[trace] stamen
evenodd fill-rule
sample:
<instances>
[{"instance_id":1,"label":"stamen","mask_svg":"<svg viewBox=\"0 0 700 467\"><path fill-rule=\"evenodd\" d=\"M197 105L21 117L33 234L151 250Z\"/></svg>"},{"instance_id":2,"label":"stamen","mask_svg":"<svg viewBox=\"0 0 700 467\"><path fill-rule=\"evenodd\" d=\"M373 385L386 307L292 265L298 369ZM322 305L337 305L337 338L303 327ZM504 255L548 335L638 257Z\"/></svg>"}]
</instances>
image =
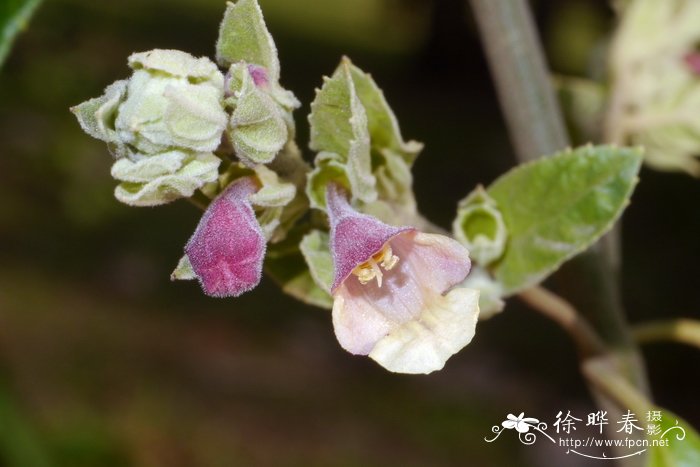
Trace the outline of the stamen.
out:
<instances>
[{"instance_id":1,"label":"stamen","mask_svg":"<svg viewBox=\"0 0 700 467\"><path fill-rule=\"evenodd\" d=\"M383 275L382 268L387 271L391 270L399 262L399 257L393 254L391 247L387 244L379 252L374 255L367 261L359 265L353 270L353 274L357 276L360 283L364 285L376 278L378 287L381 287L383 282Z\"/></svg>"}]
</instances>

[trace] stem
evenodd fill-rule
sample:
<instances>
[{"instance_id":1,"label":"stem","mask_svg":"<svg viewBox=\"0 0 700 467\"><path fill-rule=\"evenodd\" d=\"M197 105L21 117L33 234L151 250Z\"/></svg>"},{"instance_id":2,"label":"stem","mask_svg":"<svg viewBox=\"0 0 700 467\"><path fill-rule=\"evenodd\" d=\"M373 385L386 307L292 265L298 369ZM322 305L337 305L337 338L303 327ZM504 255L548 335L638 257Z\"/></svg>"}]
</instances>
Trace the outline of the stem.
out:
<instances>
[{"instance_id":1,"label":"stem","mask_svg":"<svg viewBox=\"0 0 700 467\"><path fill-rule=\"evenodd\" d=\"M619 407L624 407L638 414L644 413L651 409L653 405L646 395L638 390L619 374L614 363L609 360L603 358L601 359L590 359L583 362L581 370L585 377L590 381L603 393L616 402Z\"/></svg>"},{"instance_id":2,"label":"stem","mask_svg":"<svg viewBox=\"0 0 700 467\"><path fill-rule=\"evenodd\" d=\"M682 343L700 348L700 321L688 319L676 319L678 320L656 321L635 326L633 329L633 335L636 340L641 343L647 343L659 341L673 341Z\"/></svg>"},{"instance_id":3,"label":"stem","mask_svg":"<svg viewBox=\"0 0 700 467\"><path fill-rule=\"evenodd\" d=\"M535 286L520 293L519 297L532 308L559 324L572 338L576 343L583 359L606 353L607 349L604 343L600 337L587 321L583 320L580 315L573 306L562 298L542 287Z\"/></svg>"},{"instance_id":4,"label":"stem","mask_svg":"<svg viewBox=\"0 0 700 467\"><path fill-rule=\"evenodd\" d=\"M470 0L479 27L505 115L516 146L518 158L523 162L561 149L568 144L561 114L551 85L542 50L526 0ZM645 369L629 330L622 308L616 276L617 262L617 238L612 233L586 252L566 264L556 276L565 295L575 308L582 311L606 344L616 351L624 362L623 369L627 378L644 393L648 391Z\"/></svg>"},{"instance_id":5,"label":"stem","mask_svg":"<svg viewBox=\"0 0 700 467\"><path fill-rule=\"evenodd\" d=\"M557 104L542 50L526 0L470 0L479 27L502 107L519 160L525 162L562 149L568 145L561 112ZM609 349L605 357L609 368L602 381L597 373L588 369L590 361L597 361L598 357L585 359L582 363L582 372L587 376L594 399L612 415L619 413L625 401L614 392L620 381L640 394L649 394L646 372L639 351L631 336L621 304L616 274L619 263L619 233L613 231L585 253L567 263L555 277L560 281L564 294L577 310L581 310ZM580 333L580 326L571 325L582 321L577 316L572 320L560 314L550 313L550 317L554 318L570 332ZM641 465L643 458L623 460L624 465ZM608 133L605 137L617 139L621 136ZM559 307L544 310L561 312L564 308ZM615 111L623 107L620 102L615 104ZM616 388L606 387L612 380ZM583 339L577 333L575 339Z\"/></svg>"},{"instance_id":6,"label":"stem","mask_svg":"<svg viewBox=\"0 0 700 467\"><path fill-rule=\"evenodd\" d=\"M202 211L206 211L207 208L211 200L198 190L194 194L194 195L186 199L193 205Z\"/></svg>"},{"instance_id":7,"label":"stem","mask_svg":"<svg viewBox=\"0 0 700 467\"><path fill-rule=\"evenodd\" d=\"M518 158L522 161L533 160L543 155L553 153L563 149L569 145L560 109L550 83L550 77L546 67L544 57L526 0L470 0L479 28L499 97Z\"/></svg>"}]
</instances>

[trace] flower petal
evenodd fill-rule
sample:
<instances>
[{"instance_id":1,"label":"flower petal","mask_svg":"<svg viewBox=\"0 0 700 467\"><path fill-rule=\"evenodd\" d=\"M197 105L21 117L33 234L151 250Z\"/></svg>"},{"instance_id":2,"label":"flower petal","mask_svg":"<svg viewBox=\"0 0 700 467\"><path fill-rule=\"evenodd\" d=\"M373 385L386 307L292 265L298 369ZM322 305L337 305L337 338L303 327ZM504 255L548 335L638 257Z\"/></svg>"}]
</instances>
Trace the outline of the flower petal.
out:
<instances>
[{"instance_id":1,"label":"flower petal","mask_svg":"<svg viewBox=\"0 0 700 467\"><path fill-rule=\"evenodd\" d=\"M218 297L237 296L257 286L260 281L266 245L265 238L248 198L260 188L252 177L245 177L235 181L220 195L212 202L203 216L195 232L185 247L185 251L200 282L204 291L208 295Z\"/></svg>"},{"instance_id":2,"label":"flower petal","mask_svg":"<svg viewBox=\"0 0 700 467\"><path fill-rule=\"evenodd\" d=\"M412 232L412 233L398 236L391 241L392 248L399 258L410 258L412 267L420 274L419 282L424 289L430 289L442 293L463 281L469 272L471 266L468 250L456 241L443 235Z\"/></svg>"},{"instance_id":3,"label":"flower petal","mask_svg":"<svg viewBox=\"0 0 700 467\"><path fill-rule=\"evenodd\" d=\"M443 368L446 360L467 345L473 338L478 317L478 302L479 292L473 289L458 288L451 291L445 296L435 296L435 300L422 312L419 319L409 321L390 333L376 344L369 356L390 371L404 373L429 373Z\"/></svg>"},{"instance_id":4,"label":"flower petal","mask_svg":"<svg viewBox=\"0 0 700 467\"><path fill-rule=\"evenodd\" d=\"M331 247L335 269L335 276L331 290L335 291L351 273L354 268L365 262L381 249L391 239L400 233L415 230L411 227L395 227L385 224L373 217L355 211L349 204L345 190L335 183L329 183L326 194L328 213L331 226Z\"/></svg>"}]
</instances>

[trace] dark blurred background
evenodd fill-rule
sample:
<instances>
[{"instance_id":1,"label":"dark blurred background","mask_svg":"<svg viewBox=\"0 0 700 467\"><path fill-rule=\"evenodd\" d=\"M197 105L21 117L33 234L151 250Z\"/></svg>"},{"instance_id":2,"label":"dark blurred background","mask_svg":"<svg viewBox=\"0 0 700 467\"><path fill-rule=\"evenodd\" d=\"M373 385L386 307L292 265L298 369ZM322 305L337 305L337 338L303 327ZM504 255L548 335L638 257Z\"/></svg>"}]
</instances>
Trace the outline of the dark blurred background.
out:
<instances>
[{"instance_id":1,"label":"dark blurred background","mask_svg":"<svg viewBox=\"0 0 700 467\"><path fill-rule=\"evenodd\" d=\"M129 74L125 59L133 51L170 47L212 57L224 0L46 0L0 72L0 466L281 466L466 465L590 465L540 443L528 448L509 435L490 445L483 440L507 413L525 413L551 423L560 409L584 415L594 409L578 370L574 348L556 326L512 300L503 314L481 324L472 344L450 360L443 371L426 377L388 374L370 360L346 354L335 341L328 312L299 304L281 293L270 280L240 299L216 300L202 295L196 283L171 283L168 278L201 214L185 201L154 209L122 206L112 197L111 159L104 144L83 134L68 107L100 94L106 85ZM421 210L442 226L449 227L457 201L479 183L488 183L515 163L471 16L462 0L260 0L281 55L283 83L305 103L296 115L302 147L309 140L306 119L315 88L345 53L376 78L399 118L404 136L427 143L415 166L415 185ZM700 258L700 182L685 175L646 171L624 219L623 296L631 322L664 317L700 317L697 263ZM605 1L553 0L533 3L552 68L559 73L583 75L600 73L600 52L614 19ZM656 400L699 426L699 351L671 344L655 344L644 348Z\"/></svg>"}]
</instances>

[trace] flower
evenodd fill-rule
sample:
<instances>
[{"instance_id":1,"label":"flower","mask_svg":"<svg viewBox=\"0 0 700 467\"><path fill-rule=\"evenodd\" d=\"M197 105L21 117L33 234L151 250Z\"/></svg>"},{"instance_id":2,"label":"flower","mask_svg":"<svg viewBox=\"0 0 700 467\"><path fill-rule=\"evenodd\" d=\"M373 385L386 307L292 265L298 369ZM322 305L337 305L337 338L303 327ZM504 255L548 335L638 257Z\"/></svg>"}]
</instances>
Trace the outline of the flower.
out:
<instances>
[{"instance_id":1,"label":"flower","mask_svg":"<svg viewBox=\"0 0 700 467\"><path fill-rule=\"evenodd\" d=\"M327 189L326 201L331 226L330 243L334 267L334 278L331 290L334 299L332 314L335 333L342 347L353 354L367 355L389 370L402 373L429 373L442 368L448 358L466 346L473 337L478 316L478 291L466 288L451 288L464 280L470 269L469 252L456 241L441 235L422 233L411 227L392 227L368 215L359 213L350 206L345 190L332 182Z\"/></svg>"},{"instance_id":2,"label":"flower","mask_svg":"<svg viewBox=\"0 0 700 467\"><path fill-rule=\"evenodd\" d=\"M194 274L198 278L205 293L210 296L219 297L236 297L256 287L261 280L262 266L266 248L265 236L256 218L249 198L258 191L259 186L254 177L250 176L235 180L210 204L185 248L185 253Z\"/></svg>"},{"instance_id":3,"label":"flower","mask_svg":"<svg viewBox=\"0 0 700 467\"><path fill-rule=\"evenodd\" d=\"M136 206L152 206L166 203L182 197L191 197L195 190L217 179L220 159L212 153L220 146L228 118L224 108L224 77L215 64L206 58L196 58L180 50L156 50L132 54L127 61L134 72L129 79L118 81L107 87L103 96L90 100L72 108L82 128L93 137L105 141L117 160L111 169L112 176L121 182L115 191L115 196L124 203Z\"/></svg>"},{"instance_id":4,"label":"flower","mask_svg":"<svg viewBox=\"0 0 700 467\"><path fill-rule=\"evenodd\" d=\"M524 411L517 416L517 417L512 414L507 414L507 420L502 422L502 426L507 429L511 429L515 428L519 433L527 433L532 425L536 425L540 420L533 418L524 418Z\"/></svg>"}]
</instances>

